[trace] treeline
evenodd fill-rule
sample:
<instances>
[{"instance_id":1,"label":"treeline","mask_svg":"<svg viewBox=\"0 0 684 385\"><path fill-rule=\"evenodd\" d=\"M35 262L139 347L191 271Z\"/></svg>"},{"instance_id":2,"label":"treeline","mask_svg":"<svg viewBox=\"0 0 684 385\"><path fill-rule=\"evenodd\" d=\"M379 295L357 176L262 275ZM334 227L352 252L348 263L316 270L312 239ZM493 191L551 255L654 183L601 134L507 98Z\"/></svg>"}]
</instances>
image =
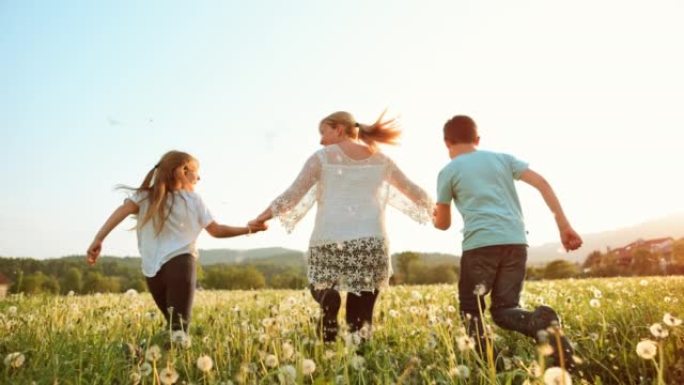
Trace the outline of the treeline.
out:
<instances>
[{"instance_id":1,"label":"treeline","mask_svg":"<svg viewBox=\"0 0 684 385\"><path fill-rule=\"evenodd\" d=\"M141 272L140 258L128 257L101 257L96 265L88 267L83 256L72 256L58 259L40 260L24 258L0 258L0 271L11 283L9 293L38 294L42 293L59 294L67 294L71 292L77 294L106 293L104 292L119 293L131 289L147 291L145 279ZM197 265L197 279L199 288L208 289L243 289L282 288L299 289L306 286L306 278L303 266L281 266L271 263L257 263L251 264L216 264L207 266Z\"/></svg>"}]
</instances>

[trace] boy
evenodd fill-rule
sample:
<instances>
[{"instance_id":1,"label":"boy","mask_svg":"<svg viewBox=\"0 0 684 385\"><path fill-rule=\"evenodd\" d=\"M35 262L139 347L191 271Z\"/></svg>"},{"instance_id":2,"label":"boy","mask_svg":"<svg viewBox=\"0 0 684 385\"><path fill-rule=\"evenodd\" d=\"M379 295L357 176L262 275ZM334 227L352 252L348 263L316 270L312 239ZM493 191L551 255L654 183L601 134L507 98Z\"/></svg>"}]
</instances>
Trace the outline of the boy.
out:
<instances>
[{"instance_id":1,"label":"boy","mask_svg":"<svg viewBox=\"0 0 684 385\"><path fill-rule=\"evenodd\" d=\"M522 180L537 189L554 215L564 248L568 251L578 249L583 241L569 223L553 190L542 176L528 168L527 164L507 154L476 150L480 140L475 122L469 116L459 115L452 118L444 125L444 140L452 160L438 173L437 202L434 211L433 223L436 228L447 230L451 223L450 203L453 199L463 218L464 225L463 246L459 284L460 311L470 335L476 338L482 354L487 342L480 314L485 308L484 294L491 293L491 314L495 323L502 328L517 331L535 339L539 342L547 342L554 349L551 356L556 365L571 369L575 366L572 356L573 350L566 337L561 334L549 336L542 332L559 323L557 312L547 306L539 306L533 312L519 308L519 300L525 275L525 266L527 255L527 244L521 207L514 184L514 180Z\"/></svg>"}]
</instances>

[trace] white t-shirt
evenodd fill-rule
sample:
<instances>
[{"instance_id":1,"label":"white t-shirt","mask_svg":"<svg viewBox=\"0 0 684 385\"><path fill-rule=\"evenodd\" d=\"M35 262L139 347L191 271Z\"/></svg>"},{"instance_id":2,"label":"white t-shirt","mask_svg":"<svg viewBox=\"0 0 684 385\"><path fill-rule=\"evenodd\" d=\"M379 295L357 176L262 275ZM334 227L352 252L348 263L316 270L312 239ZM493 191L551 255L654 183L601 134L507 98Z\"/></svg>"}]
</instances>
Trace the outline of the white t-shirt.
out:
<instances>
[{"instance_id":1,"label":"white t-shirt","mask_svg":"<svg viewBox=\"0 0 684 385\"><path fill-rule=\"evenodd\" d=\"M181 190L169 193L167 197L167 207L172 206L161 232L157 235L154 228L153 220L149 220L143 227L137 227L138 246L142 261L142 272L147 277L154 277L164 264L175 256L188 253L198 258L198 252L195 245L196 240L202 230L213 221L213 217L199 195L194 192ZM137 192L127 198L139 206L138 221L143 218L149 207L148 192Z\"/></svg>"}]
</instances>

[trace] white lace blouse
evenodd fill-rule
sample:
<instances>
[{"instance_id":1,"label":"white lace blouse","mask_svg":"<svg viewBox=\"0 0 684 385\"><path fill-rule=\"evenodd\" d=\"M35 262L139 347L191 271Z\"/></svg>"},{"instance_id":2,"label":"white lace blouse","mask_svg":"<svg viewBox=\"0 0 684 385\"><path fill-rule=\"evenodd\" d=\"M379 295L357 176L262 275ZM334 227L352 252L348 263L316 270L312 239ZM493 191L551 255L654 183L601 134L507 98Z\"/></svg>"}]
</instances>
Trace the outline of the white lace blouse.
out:
<instances>
[{"instance_id":1,"label":"white lace blouse","mask_svg":"<svg viewBox=\"0 0 684 385\"><path fill-rule=\"evenodd\" d=\"M426 192L409 180L390 158L380 152L362 160L356 160L347 156L338 145L329 145L314 153L307 161L293 184L282 194L271 203L272 214L279 219L287 231L291 232L297 223L316 202L318 206L314 228L310 241L310 247L368 237L385 238L384 212L387 203L398 209L419 223L428 223L431 219L433 202Z\"/></svg>"}]
</instances>

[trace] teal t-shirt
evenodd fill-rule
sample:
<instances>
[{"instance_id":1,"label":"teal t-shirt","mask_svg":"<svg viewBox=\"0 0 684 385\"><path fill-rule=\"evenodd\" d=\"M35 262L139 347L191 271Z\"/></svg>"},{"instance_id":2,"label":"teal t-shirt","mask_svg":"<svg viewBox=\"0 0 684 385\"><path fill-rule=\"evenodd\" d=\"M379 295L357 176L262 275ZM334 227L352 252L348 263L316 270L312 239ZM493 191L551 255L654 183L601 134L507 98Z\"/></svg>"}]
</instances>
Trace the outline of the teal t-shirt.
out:
<instances>
[{"instance_id":1,"label":"teal t-shirt","mask_svg":"<svg viewBox=\"0 0 684 385\"><path fill-rule=\"evenodd\" d=\"M462 251L487 246L509 244L527 244L521 207L514 183L527 168L528 164L510 155L487 151L478 150L455 157L439 172L437 187L437 203L449 204L453 200L464 221L463 240Z\"/></svg>"}]
</instances>

